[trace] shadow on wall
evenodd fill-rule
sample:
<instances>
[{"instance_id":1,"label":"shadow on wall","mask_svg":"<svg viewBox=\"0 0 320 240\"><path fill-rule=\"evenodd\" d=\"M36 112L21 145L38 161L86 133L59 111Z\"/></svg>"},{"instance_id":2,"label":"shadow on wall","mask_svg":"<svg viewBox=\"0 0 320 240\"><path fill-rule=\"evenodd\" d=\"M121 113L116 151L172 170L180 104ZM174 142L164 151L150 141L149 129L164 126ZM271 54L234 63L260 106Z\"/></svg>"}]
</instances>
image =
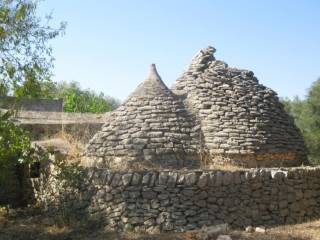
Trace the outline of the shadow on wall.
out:
<instances>
[{"instance_id":1,"label":"shadow on wall","mask_svg":"<svg viewBox=\"0 0 320 240\"><path fill-rule=\"evenodd\" d=\"M20 165L7 169L0 169L0 176L6 178L2 181L0 181L0 205L8 205L15 208L18 207L23 207L35 202L34 190L33 189L32 182L30 174L29 167L25 165Z\"/></svg>"}]
</instances>

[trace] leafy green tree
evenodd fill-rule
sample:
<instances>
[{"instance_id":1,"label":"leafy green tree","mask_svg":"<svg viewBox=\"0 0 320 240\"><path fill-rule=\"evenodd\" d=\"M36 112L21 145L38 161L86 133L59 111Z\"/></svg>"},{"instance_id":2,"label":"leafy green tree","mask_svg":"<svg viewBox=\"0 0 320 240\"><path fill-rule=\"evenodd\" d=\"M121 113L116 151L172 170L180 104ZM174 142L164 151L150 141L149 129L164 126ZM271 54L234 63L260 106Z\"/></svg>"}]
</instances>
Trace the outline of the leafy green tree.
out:
<instances>
[{"instance_id":1,"label":"leafy green tree","mask_svg":"<svg viewBox=\"0 0 320 240\"><path fill-rule=\"evenodd\" d=\"M50 15L46 17L45 21L37 16L36 12L39 0L0 0L0 95L6 95L13 94L18 97L26 96L31 97L36 97L41 93L40 89L45 81L49 85L53 60L51 46L47 43L65 31L65 22L56 28L54 28L49 25L51 17ZM35 149L31 147L30 140L26 132L9 120L10 112L0 112L0 189L6 186L12 176L16 174L15 169L22 164L27 164L37 160Z\"/></svg>"},{"instance_id":2,"label":"leafy green tree","mask_svg":"<svg viewBox=\"0 0 320 240\"><path fill-rule=\"evenodd\" d=\"M309 160L313 163L320 164L320 79L319 79L313 83L308 92L308 94L305 100L302 100L297 97L296 96L293 100L287 99L282 100L286 110L290 115L294 117L295 122L301 131L305 141L307 147L309 151Z\"/></svg>"},{"instance_id":3,"label":"leafy green tree","mask_svg":"<svg viewBox=\"0 0 320 240\"><path fill-rule=\"evenodd\" d=\"M304 136L310 153L310 159L314 162L320 164L320 78L318 80L314 82L309 90L305 106L299 118L298 126L300 126L303 131Z\"/></svg>"},{"instance_id":4,"label":"leafy green tree","mask_svg":"<svg viewBox=\"0 0 320 240\"><path fill-rule=\"evenodd\" d=\"M112 110L119 105L118 101L111 97L107 97L102 93L97 93L93 91L81 89L79 83L74 81L67 83L69 82L62 81L57 84L53 94L52 95L57 98L62 98L64 101L64 111L69 112L83 112L100 113L107 112Z\"/></svg>"},{"instance_id":5,"label":"leafy green tree","mask_svg":"<svg viewBox=\"0 0 320 240\"><path fill-rule=\"evenodd\" d=\"M305 100L300 99L298 96L295 96L292 100L288 98L285 98L281 100L282 104L283 104L286 111L287 112L296 120L297 119L301 116L302 112L304 109L306 104Z\"/></svg>"},{"instance_id":6,"label":"leafy green tree","mask_svg":"<svg viewBox=\"0 0 320 240\"><path fill-rule=\"evenodd\" d=\"M1 0L0 3L0 88L0 94L7 94L11 92L18 96L28 96L32 97L38 94L39 82L50 79L53 58L52 55L52 50L48 43L64 31L66 23L62 23L56 29L50 26L51 15L46 16L45 21L37 16L36 11L38 6L39 0Z\"/></svg>"}]
</instances>

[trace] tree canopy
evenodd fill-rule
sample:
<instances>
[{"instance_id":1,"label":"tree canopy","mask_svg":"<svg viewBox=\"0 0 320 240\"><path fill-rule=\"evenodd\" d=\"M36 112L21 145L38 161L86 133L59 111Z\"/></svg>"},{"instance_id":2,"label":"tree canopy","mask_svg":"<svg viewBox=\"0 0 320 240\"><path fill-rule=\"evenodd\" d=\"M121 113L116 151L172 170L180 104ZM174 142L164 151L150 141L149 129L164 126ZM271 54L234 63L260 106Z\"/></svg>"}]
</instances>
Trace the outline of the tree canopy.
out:
<instances>
[{"instance_id":1,"label":"tree canopy","mask_svg":"<svg viewBox=\"0 0 320 240\"><path fill-rule=\"evenodd\" d=\"M44 20L38 17L36 11L38 6L39 0L1 0L0 3L0 88L0 94L4 95L11 92L18 96L28 96L33 97L38 91L40 81L49 81L51 75L52 63L53 60L51 47L48 42L64 32L66 23L61 23L57 28L50 26L51 15L47 15Z\"/></svg>"},{"instance_id":2,"label":"tree canopy","mask_svg":"<svg viewBox=\"0 0 320 240\"><path fill-rule=\"evenodd\" d=\"M110 111L116 108L119 104L118 100L109 96L105 96L102 92L98 93L88 89L82 89L79 84L79 83L74 81L70 82L63 81L51 87L47 93L46 97L53 98L62 98L64 101L64 111L69 112L82 112L101 113Z\"/></svg>"},{"instance_id":3,"label":"tree canopy","mask_svg":"<svg viewBox=\"0 0 320 240\"><path fill-rule=\"evenodd\" d=\"M309 151L309 157L311 162L319 164L320 162L320 79L319 79L313 83L308 92L307 96L305 100L296 97L292 100L288 99L284 99L283 102L285 108L290 115L292 115L295 120L296 125L299 127L306 143L307 147Z\"/></svg>"}]
</instances>

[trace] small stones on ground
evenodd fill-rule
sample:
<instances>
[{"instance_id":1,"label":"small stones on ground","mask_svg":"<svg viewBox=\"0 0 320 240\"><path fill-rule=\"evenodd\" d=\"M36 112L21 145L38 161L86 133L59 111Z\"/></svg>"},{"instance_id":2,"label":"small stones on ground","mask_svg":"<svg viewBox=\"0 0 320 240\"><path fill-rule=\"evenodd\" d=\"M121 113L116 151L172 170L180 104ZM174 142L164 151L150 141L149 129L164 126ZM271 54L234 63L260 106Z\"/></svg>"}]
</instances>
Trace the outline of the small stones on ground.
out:
<instances>
[{"instance_id":1,"label":"small stones on ground","mask_svg":"<svg viewBox=\"0 0 320 240\"><path fill-rule=\"evenodd\" d=\"M227 235L219 235L216 240L232 240L231 236Z\"/></svg>"},{"instance_id":2,"label":"small stones on ground","mask_svg":"<svg viewBox=\"0 0 320 240\"><path fill-rule=\"evenodd\" d=\"M248 226L245 228L245 232L251 233L254 232L254 228L252 226Z\"/></svg>"},{"instance_id":3,"label":"small stones on ground","mask_svg":"<svg viewBox=\"0 0 320 240\"><path fill-rule=\"evenodd\" d=\"M212 239L214 237L218 236L219 234L223 234L227 232L229 228L228 224L218 224L220 225L207 226L203 226L201 230L199 232L199 238L202 239L206 240L207 239Z\"/></svg>"},{"instance_id":4,"label":"small stones on ground","mask_svg":"<svg viewBox=\"0 0 320 240\"><path fill-rule=\"evenodd\" d=\"M266 228L264 227L256 227L255 230L256 233L266 233Z\"/></svg>"}]
</instances>

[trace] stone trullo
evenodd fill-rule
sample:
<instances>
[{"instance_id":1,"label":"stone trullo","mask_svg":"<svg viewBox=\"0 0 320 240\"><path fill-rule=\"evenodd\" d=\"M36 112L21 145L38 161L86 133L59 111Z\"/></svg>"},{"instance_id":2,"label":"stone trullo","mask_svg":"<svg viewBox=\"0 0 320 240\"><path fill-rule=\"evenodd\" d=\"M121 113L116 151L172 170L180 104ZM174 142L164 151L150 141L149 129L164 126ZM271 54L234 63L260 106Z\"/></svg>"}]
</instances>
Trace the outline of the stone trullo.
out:
<instances>
[{"instance_id":1,"label":"stone trullo","mask_svg":"<svg viewBox=\"0 0 320 240\"><path fill-rule=\"evenodd\" d=\"M204 136L204 143L207 154L207 163L210 167L213 162L228 161L233 163L251 167L268 166L294 166L306 161L306 152L304 142L300 133L294 124L293 120L288 116L274 91L260 84L252 71L238 69L229 67L225 62L215 59L214 54L215 50L212 46L201 50L194 58L186 70L173 86L172 91L183 98L189 111L193 113L201 123L201 129Z\"/></svg>"},{"instance_id":2,"label":"stone trullo","mask_svg":"<svg viewBox=\"0 0 320 240\"><path fill-rule=\"evenodd\" d=\"M153 64L149 76L129 97L118 109L111 113L108 121L89 143L85 153L90 165L113 168L189 168L200 167L209 168L218 163L223 163L227 162L248 167L273 166L295 166L306 162L306 152L303 140L299 131L285 111L275 92L259 83L253 72L229 67L225 62L216 60L213 54L215 50L212 46L202 50L195 56L185 72L177 80L171 90L164 85Z\"/></svg>"},{"instance_id":3,"label":"stone trullo","mask_svg":"<svg viewBox=\"0 0 320 240\"><path fill-rule=\"evenodd\" d=\"M166 86L161 79L157 72L153 63L148 78L141 84L137 88L120 107L113 112L109 118L111 120L103 126L101 131L94 136L89 143L86 150L86 156L93 158L93 165L105 167L126 169L131 168L135 169L140 168L168 168L199 167L200 162L198 156L198 137L200 129L191 113L188 113L181 100L176 97Z\"/></svg>"}]
</instances>

